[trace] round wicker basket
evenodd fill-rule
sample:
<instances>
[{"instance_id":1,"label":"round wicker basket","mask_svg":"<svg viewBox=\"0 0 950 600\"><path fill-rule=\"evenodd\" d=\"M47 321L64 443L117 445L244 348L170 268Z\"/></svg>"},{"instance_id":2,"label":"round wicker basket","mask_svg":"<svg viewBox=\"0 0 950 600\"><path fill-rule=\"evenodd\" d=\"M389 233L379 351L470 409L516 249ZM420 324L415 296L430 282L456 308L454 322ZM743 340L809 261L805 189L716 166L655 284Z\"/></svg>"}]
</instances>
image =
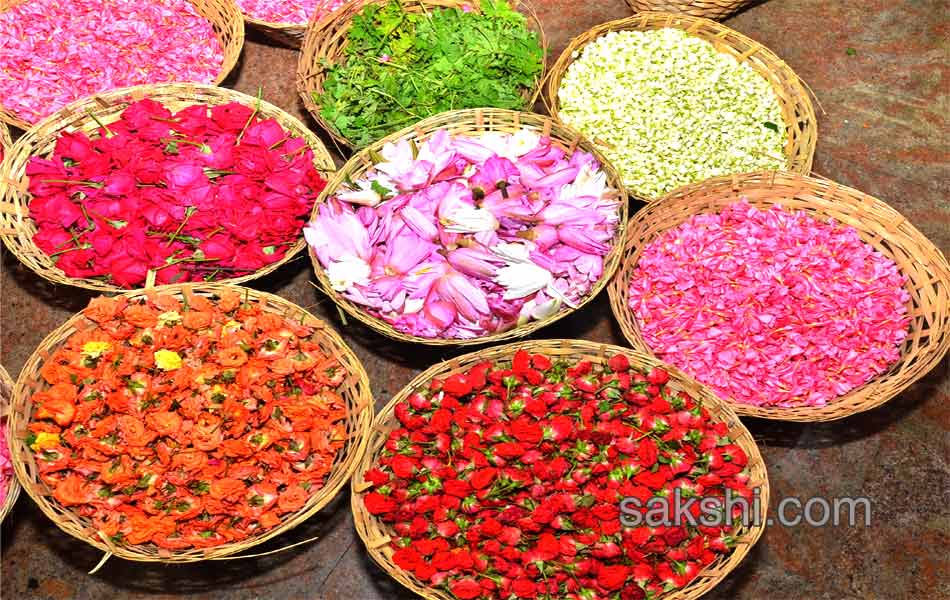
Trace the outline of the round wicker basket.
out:
<instances>
[{"instance_id":1,"label":"round wicker basket","mask_svg":"<svg viewBox=\"0 0 950 600\"><path fill-rule=\"evenodd\" d=\"M718 51L732 55L739 61L749 65L769 82L776 93L787 129L787 140L785 151L788 161L786 170L807 175L811 170L817 139L817 120L813 105L804 84L791 68L768 48L738 32L714 21L686 15L657 12L644 12L631 17L601 24L573 39L551 68L546 82L545 101L551 114L560 121L558 92L564 75L574 59L573 54L581 50L585 45L607 33L615 31L642 31L666 28L677 28L712 44ZM632 196L648 204L658 199L639 195L631 191ZM604 143L594 139L595 143Z\"/></svg>"},{"instance_id":2,"label":"round wicker basket","mask_svg":"<svg viewBox=\"0 0 950 600\"><path fill-rule=\"evenodd\" d=\"M198 13L210 22L221 45L223 54L223 59L220 71L212 85L218 85L224 80L237 63L243 48L245 34L243 16L233 0L188 0L195 8ZM6 109L0 103L0 120L24 130L29 129L32 124ZM7 10L19 4L30 0L0 0L0 12Z\"/></svg>"},{"instance_id":3,"label":"round wicker basket","mask_svg":"<svg viewBox=\"0 0 950 600\"><path fill-rule=\"evenodd\" d=\"M697 214L716 211L742 198L760 209L779 204L789 210L801 210L820 220L834 219L841 224L855 228L863 240L896 263L907 278L906 288L912 298L907 311L911 320L900 360L885 373L823 407L756 407L727 400L737 414L762 418L801 422L835 420L879 406L901 392L937 365L950 347L950 267L940 250L898 212L880 200L834 182L790 173L765 172L712 179L676 190L634 216L627 229L623 263L609 289L612 309L627 340L637 351L652 352L642 337L637 320L629 306L628 283L644 247L663 233Z\"/></svg>"},{"instance_id":4,"label":"round wicker basket","mask_svg":"<svg viewBox=\"0 0 950 600\"><path fill-rule=\"evenodd\" d=\"M37 274L51 282L107 292L128 290L94 279L71 278L58 268L50 257L33 243L32 239L37 230L34 222L29 216L28 178L25 174L28 161L33 155L45 156L52 152L60 133L71 131L95 132L99 126L90 114L106 124L117 120L130 102L148 98L159 102L174 112L194 104L213 106L234 102L256 107L258 99L229 89L199 84L181 84L177 83L119 89L83 99L65 107L24 134L11 149L9 158L0 169L0 235L9 250ZM332 158L323 144L302 122L270 103L261 100L258 115L274 119L285 129L295 136L304 138L313 151L316 168L323 173L335 169ZM295 244L289 248L282 259L248 275L222 280L231 283L245 282L270 273L293 258L306 245L301 232Z\"/></svg>"},{"instance_id":5,"label":"round wicker basket","mask_svg":"<svg viewBox=\"0 0 950 600\"><path fill-rule=\"evenodd\" d=\"M318 199L314 208L314 217L320 204L337 192L342 185L358 178L374 164L373 158L386 143L402 139L421 142L442 128L453 134L477 135L488 132L505 132L514 133L522 129L528 129L551 138L553 144L569 152L579 149L589 152L595 156L607 174L608 185L617 190L623 199L625 192L620 176L593 145L576 132L542 115L497 109L470 109L442 113L419 122L413 126L381 139L353 156L330 180ZM583 306L604 289L618 266L622 248L621 242L628 215L627 202L622 202L619 207L620 217L612 248L604 258L603 275L575 310L565 305L555 314L545 319L529 322L505 331L470 339L436 339L407 335L396 330L388 323L372 315L334 290L316 254L310 248L310 257L321 289L350 315L382 334L397 340L438 346L453 345L457 346L495 343L525 336L560 319Z\"/></svg>"},{"instance_id":6,"label":"round wicker basket","mask_svg":"<svg viewBox=\"0 0 950 600\"><path fill-rule=\"evenodd\" d=\"M753 2L751 0L625 0L635 13L653 11L660 11L710 19L719 21L725 19Z\"/></svg>"},{"instance_id":7,"label":"round wicker basket","mask_svg":"<svg viewBox=\"0 0 950 600\"><path fill-rule=\"evenodd\" d=\"M183 290L188 289L203 296L212 297L224 289L238 290L243 297L262 304L265 311L295 320L316 329L320 335L319 344L326 354L337 358L349 375L337 390L347 404L346 443L336 456L324 486L312 496L301 510L283 517L280 525L261 534L242 541L209 548L171 551L160 549L151 543L133 546L114 544L107 536L98 535L90 519L80 516L54 499L49 488L40 478L33 453L25 441L34 408L31 395L49 387L40 374L44 361L74 333L90 326L92 322L80 313L74 316L46 337L24 366L15 388L15 398L10 418L11 452L16 472L28 493L44 513L54 521L59 528L109 554L135 561L178 563L220 558L238 553L271 539L297 526L315 514L332 500L351 476L366 447L374 412L374 405L367 374L357 357L334 330L305 310L275 295L234 286L204 284L154 287L149 292L169 293L181 298ZM145 292L128 292L127 297L136 298L144 296Z\"/></svg>"},{"instance_id":8,"label":"round wicker basket","mask_svg":"<svg viewBox=\"0 0 950 600\"><path fill-rule=\"evenodd\" d=\"M0 365L0 421L0 427L6 427L6 421L10 413L12 402L12 395L14 387L14 383L6 370ZM7 492L1 507L0 508L0 522L3 521L14 505L21 490L16 477L13 473L7 485ZM12 447L12 437L7 430L8 445Z\"/></svg>"},{"instance_id":9,"label":"round wicker basket","mask_svg":"<svg viewBox=\"0 0 950 600\"><path fill-rule=\"evenodd\" d=\"M0 121L0 162L8 154L13 143L9 129L4 122Z\"/></svg>"},{"instance_id":10,"label":"round wicker basket","mask_svg":"<svg viewBox=\"0 0 950 600\"><path fill-rule=\"evenodd\" d=\"M366 511L363 498L371 485L363 479L364 473L373 466L390 432L400 425L394 414L394 407L405 400L414 392L424 388L434 378L442 378L465 371L481 361L509 361L518 349L571 361L590 360L596 363L605 363L607 356L619 353L626 354L635 367L648 369L662 365L671 375L669 385L672 390L685 392L703 403L714 419L728 424L729 436L747 453L750 488L759 489L762 511L760 523L739 527L734 535L738 542L734 551L710 564L686 587L658 596L655 600L694 600L709 591L740 563L763 533L769 499L769 486L765 463L752 436L733 411L707 388L675 368L664 364L652 356L616 346L578 340L540 340L520 342L486 349L439 363L420 374L405 387L377 414L367 450L353 476L351 502L355 526L371 557L384 570L405 587L429 600L453 600L451 595L429 586L393 563L390 542L396 534L393 529Z\"/></svg>"},{"instance_id":11,"label":"round wicker basket","mask_svg":"<svg viewBox=\"0 0 950 600\"><path fill-rule=\"evenodd\" d=\"M309 23L274 22L261 20L244 13L244 19L247 26L259 31L272 40L290 48L300 48L303 42ZM322 18L329 16L332 12L321 11Z\"/></svg>"},{"instance_id":12,"label":"round wicker basket","mask_svg":"<svg viewBox=\"0 0 950 600\"><path fill-rule=\"evenodd\" d=\"M311 22L307 30L300 54L296 81L298 92L311 116L330 136L336 143L345 148L355 149L354 145L340 134L335 128L321 116L321 106L315 102L313 95L323 93L323 86L328 69L342 58L353 17L359 14L367 7L374 4L385 5L390 0L353 0L318 21ZM401 0L404 11L415 13L446 8L472 7L479 11L479 0ZM544 56L547 55L548 44L539 17L529 5L519 0L507 0L511 6L526 14L529 28L539 34ZM542 69L534 89L526 91L524 95L530 109L541 94L541 87L546 73Z\"/></svg>"}]
</instances>

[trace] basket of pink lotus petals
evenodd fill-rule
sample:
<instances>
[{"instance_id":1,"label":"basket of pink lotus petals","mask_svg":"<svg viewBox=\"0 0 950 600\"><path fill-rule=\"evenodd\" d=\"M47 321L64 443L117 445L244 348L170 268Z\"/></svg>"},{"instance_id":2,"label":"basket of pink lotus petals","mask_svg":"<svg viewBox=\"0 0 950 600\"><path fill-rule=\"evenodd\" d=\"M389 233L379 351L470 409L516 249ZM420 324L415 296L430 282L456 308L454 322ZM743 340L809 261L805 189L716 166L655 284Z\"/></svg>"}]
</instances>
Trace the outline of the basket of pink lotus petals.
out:
<instances>
[{"instance_id":1,"label":"basket of pink lotus petals","mask_svg":"<svg viewBox=\"0 0 950 600\"><path fill-rule=\"evenodd\" d=\"M238 7L244 15L246 24L260 31L273 40L292 48L300 48L309 22L322 19L344 4L347 0L236 0Z\"/></svg>"},{"instance_id":2,"label":"basket of pink lotus petals","mask_svg":"<svg viewBox=\"0 0 950 600\"><path fill-rule=\"evenodd\" d=\"M57 0L0 0L0 30L3 34L0 71L11 75L0 79L0 120L25 130L72 102L84 97L122 87L172 82L221 83L235 65L242 51L244 39L244 20L233 0L161 0L146 2L131 0L85 0L81 2L61 2Z\"/></svg>"},{"instance_id":3,"label":"basket of pink lotus petals","mask_svg":"<svg viewBox=\"0 0 950 600\"><path fill-rule=\"evenodd\" d=\"M618 265L627 214L625 190L618 174L588 140L545 116L498 109L474 109L442 113L378 141L357 154L327 184L304 231L320 287L348 314L383 334L399 340L436 345L480 344L521 337L561 318L590 301L605 286Z\"/></svg>"},{"instance_id":4,"label":"basket of pink lotus petals","mask_svg":"<svg viewBox=\"0 0 950 600\"><path fill-rule=\"evenodd\" d=\"M20 487L15 476L9 448L7 441L7 426L6 421L12 402L12 395L14 384L10 376L4 368L0 365L0 522L4 519L15 503L20 491Z\"/></svg>"},{"instance_id":5,"label":"basket of pink lotus petals","mask_svg":"<svg viewBox=\"0 0 950 600\"><path fill-rule=\"evenodd\" d=\"M767 172L712 179L676 190L637 214L628 227L622 266L610 287L611 305L626 338L637 349L649 351L709 386L741 415L792 421L829 421L872 409L894 397L938 365L950 346L950 267L940 250L898 212L880 200L831 181L790 173Z\"/></svg>"}]
</instances>

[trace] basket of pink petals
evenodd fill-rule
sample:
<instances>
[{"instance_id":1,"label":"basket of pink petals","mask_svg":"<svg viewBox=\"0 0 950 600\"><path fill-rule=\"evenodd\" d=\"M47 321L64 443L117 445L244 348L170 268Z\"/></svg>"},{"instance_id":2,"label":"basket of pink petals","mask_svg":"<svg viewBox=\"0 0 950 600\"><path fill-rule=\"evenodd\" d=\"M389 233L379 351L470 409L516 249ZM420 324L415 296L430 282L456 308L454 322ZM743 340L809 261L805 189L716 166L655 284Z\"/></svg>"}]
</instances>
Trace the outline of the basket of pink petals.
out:
<instances>
[{"instance_id":1,"label":"basket of pink petals","mask_svg":"<svg viewBox=\"0 0 950 600\"><path fill-rule=\"evenodd\" d=\"M379 332L399 340L438 345L480 344L523 336L561 318L590 301L606 285L618 265L627 214L625 190L619 176L592 144L575 132L541 115L494 109L473 109L442 113L378 141L354 156L329 182L317 202L305 235L320 286L345 312Z\"/></svg>"},{"instance_id":2,"label":"basket of pink petals","mask_svg":"<svg viewBox=\"0 0 950 600\"><path fill-rule=\"evenodd\" d=\"M238 6L244 15L246 23L278 42L294 48L299 48L303 41L309 22L322 19L344 4L347 0L236 0Z\"/></svg>"},{"instance_id":3,"label":"basket of pink petals","mask_svg":"<svg viewBox=\"0 0 950 600\"><path fill-rule=\"evenodd\" d=\"M170 82L220 84L235 65L242 51L244 39L244 21L233 0L16 0L0 0L0 88L0 120L25 130L72 102L88 96L123 87Z\"/></svg>"},{"instance_id":4,"label":"basket of pink petals","mask_svg":"<svg viewBox=\"0 0 950 600\"><path fill-rule=\"evenodd\" d=\"M792 421L829 421L874 408L891 399L938 365L950 346L950 268L940 250L898 212L880 200L833 182L791 173L768 172L717 178L680 188L637 214L628 226L623 263L610 288L611 304L625 336L636 349L648 351L706 384L741 415Z\"/></svg>"}]
</instances>

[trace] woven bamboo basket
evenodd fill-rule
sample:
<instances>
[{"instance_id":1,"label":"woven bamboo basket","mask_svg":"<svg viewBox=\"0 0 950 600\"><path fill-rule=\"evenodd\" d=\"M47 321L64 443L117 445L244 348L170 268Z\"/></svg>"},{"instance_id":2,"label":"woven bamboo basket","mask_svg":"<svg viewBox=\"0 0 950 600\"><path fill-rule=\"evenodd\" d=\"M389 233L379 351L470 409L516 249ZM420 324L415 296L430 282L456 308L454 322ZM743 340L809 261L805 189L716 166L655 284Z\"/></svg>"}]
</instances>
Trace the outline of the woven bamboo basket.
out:
<instances>
[{"instance_id":1,"label":"woven bamboo basket","mask_svg":"<svg viewBox=\"0 0 950 600\"><path fill-rule=\"evenodd\" d=\"M12 401L12 395L14 387L14 383L6 370L0 365L0 421L0 426L6 427L6 421L10 412ZM0 522L3 521L14 505L21 490L15 475L11 475L10 480L7 485L7 492L1 507L0 508ZM13 440L11 436L7 431L8 445L13 446L9 443Z\"/></svg>"},{"instance_id":2,"label":"woven bamboo basket","mask_svg":"<svg viewBox=\"0 0 950 600\"><path fill-rule=\"evenodd\" d=\"M300 48L303 42L309 23L272 22L261 20L244 13L244 18L246 25L259 31L272 40L291 48ZM322 13L324 17L328 16L332 13Z\"/></svg>"},{"instance_id":3,"label":"woven bamboo basket","mask_svg":"<svg viewBox=\"0 0 950 600\"><path fill-rule=\"evenodd\" d=\"M477 135L488 132L505 132L514 133L524 128L551 138L553 144L569 152L579 149L594 155L607 175L608 185L618 191L620 199L626 193L619 175L596 148L578 133L542 115L497 109L470 109L441 113L377 141L353 156L328 183L315 204L313 215L317 215L318 207L349 181L354 181L373 166L373 158L385 144L403 139L421 143L442 128L453 134ZM334 290L316 254L310 248L310 257L321 289L350 315L378 332L397 340L437 346L456 346L489 344L525 336L568 315L582 307L604 289L619 264L628 211L626 202L620 202L620 217L611 250L605 257L602 277L575 309L564 306L554 315L545 319L529 322L505 331L470 339L437 339L414 336L401 333L384 321L372 315Z\"/></svg>"},{"instance_id":4,"label":"woven bamboo basket","mask_svg":"<svg viewBox=\"0 0 950 600\"><path fill-rule=\"evenodd\" d=\"M33 156L47 156L52 152L59 135L65 132L82 131L90 134L99 128L92 114L105 124L116 121L130 102L148 98L159 102L173 112L195 104L205 104L210 107L233 102L255 107L259 99L229 89L199 84L176 83L123 88L83 99L67 106L31 129L17 141L0 171L0 235L9 250L37 274L52 282L106 292L128 291L100 280L71 278L58 268L50 257L33 243L32 238L37 230L34 222L29 216L28 178L25 174L28 161ZM305 140L313 151L316 169L324 173L335 169L333 160L322 142L299 120L266 101L260 101L259 116L276 120L284 129ZM283 258L253 273L221 281L240 283L266 275L294 258L306 246L301 232L294 245L289 248Z\"/></svg>"},{"instance_id":5,"label":"woven bamboo basket","mask_svg":"<svg viewBox=\"0 0 950 600\"><path fill-rule=\"evenodd\" d=\"M347 35L352 25L352 19L370 5L386 5L389 0L352 0L321 20L310 23L301 49L296 80L298 92L311 116L330 136L336 143L345 148L355 149L354 145L340 134L335 128L320 115L321 107L313 98L314 93L322 94L327 72L332 65L342 59L347 42ZM415 13L446 8L460 8L466 6L479 10L480 0L401 0L404 11ZM548 43L538 16L528 4L519 0L508 0L509 4L527 16L529 28L538 33L544 56L547 55ZM544 66L534 89L524 91L528 111L540 96L545 75Z\"/></svg>"},{"instance_id":6,"label":"woven bamboo basket","mask_svg":"<svg viewBox=\"0 0 950 600\"><path fill-rule=\"evenodd\" d=\"M574 59L572 55L597 38L614 31L645 31L666 28L677 28L710 43L720 52L734 56L738 61L748 64L771 84L781 108L787 131L785 154L788 160L786 170L807 175L811 170L817 139L817 118L805 84L791 68L768 48L744 35L717 22L687 15L658 12L644 12L628 18L608 22L595 27L573 39L551 68L545 86L545 101L551 115L560 120L558 92L564 75ZM631 191L632 196L646 203L654 202L656 198L646 197ZM605 144L595 139L595 143Z\"/></svg>"},{"instance_id":7,"label":"woven bamboo basket","mask_svg":"<svg viewBox=\"0 0 950 600\"><path fill-rule=\"evenodd\" d=\"M40 479L34 455L25 442L34 408L31 395L49 387L40 375L44 361L73 334L91 326L91 322L80 312L46 337L24 366L15 388L15 398L8 431L11 435L11 452L16 472L26 491L44 512L63 531L98 548L107 554L134 561L177 563L223 558L245 551L292 529L314 515L332 500L351 476L366 447L374 412L374 405L368 377L359 359L332 328L302 308L275 295L234 286L208 284L153 287L150 292L170 293L180 298L184 289L209 298L226 289L236 290L251 301L263 303L265 311L291 319L314 328L318 332L320 348L328 355L336 357L347 371L348 377L337 390L347 405L346 429L347 441L336 457L323 487L313 495L299 511L284 516L280 525L266 532L239 542L209 548L171 551L160 549L151 543L132 546L115 544L107 536L98 534L89 518L80 516L54 499L48 486ZM142 298L145 292L128 292L127 297Z\"/></svg>"},{"instance_id":8,"label":"woven bamboo basket","mask_svg":"<svg viewBox=\"0 0 950 600\"><path fill-rule=\"evenodd\" d=\"M628 282L645 246L668 230L678 226L694 215L719 210L744 197L751 205L765 209L778 204L789 210L801 210L822 221L833 219L856 230L864 241L895 262L907 279L905 286L912 299L907 308L910 319L909 334L901 347L901 359L885 373L822 407L758 407L727 400L737 414L768 419L809 422L836 420L877 407L897 395L937 365L950 347L950 267L939 249L898 212L882 201L832 181L788 173L763 172L714 179L677 189L633 217L627 230L623 263L609 289L612 309L628 342L639 351L652 352L643 338L636 318L629 306Z\"/></svg>"},{"instance_id":9,"label":"woven bamboo basket","mask_svg":"<svg viewBox=\"0 0 950 600\"><path fill-rule=\"evenodd\" d=\"M210 22L221 45L223 54L222 65L213 85L218 85L224 80L237 63L243 48L245 34L243 16L233 0L188 0L195 8L197 13ZM7 110L0 103L0 120L20 129L27 130L33 124ZM0 0L0 13L22 3L30 0Z\"/></svg>"},{"instance_id":10,"label":"woven bamboo basket","mask_svg":"<svg viewBox=\"0 0 950 600\"><path fill-rule=\"evenodd\" d=\"M752 0L625 0L635 13L653 11L657 11L681 14L690 16L710 19L719 21L725 19L752 3Z\"/></svg>"},{"instance_id":11,"label":"woven bamboo basket","mask_svg":"<svg viewBox=\"0 0 950 600\"><path fill-rule=\"evenodd\" d=\"M392 562L393 551L389 544L396 535L393 529L366 510L363 499L371 485L362 477L376 462L380 452L391 431L400 426L394 414L395 406L405 401L414 392L425 388L433 378L442 378L465 371L482 361L509 362L518 349L571 361L588 360L603 365L609 355L620 353L628 356L633 366L648 369L659 365L670 372L669 388L675 392L683 391L702 402L714 420L726 423L729 428L729 437L744 450L748 457L749 485L760 492L761 518L757 524L740 525L734 535L737 541L734 551L710 564L686 587L658 596L655 600L694 600L709 591L740 563L763 533L769 499L769 486L765 463L753 438L732 409L716 397L710 390L676 368L662 363L653 356L617 346L579 340L539 340L520 342L486 349L439 363L420 374L405 387L377 414L366 452L353 475L351 505L356 529L373 560L399 583L426 599L435 600L453 600L453 596L429 586Z\"/></svg>"},{"instance_id":12,"label":"woven bamboo basket","mask_svg":"<svg viewBox=\"0 0 950 600\"><path fill-rule=\"evenodd\" d=\"M4 122L0 121L0 162L8 154L13 143L9 129Z\"/></svg>"}]
</instances>

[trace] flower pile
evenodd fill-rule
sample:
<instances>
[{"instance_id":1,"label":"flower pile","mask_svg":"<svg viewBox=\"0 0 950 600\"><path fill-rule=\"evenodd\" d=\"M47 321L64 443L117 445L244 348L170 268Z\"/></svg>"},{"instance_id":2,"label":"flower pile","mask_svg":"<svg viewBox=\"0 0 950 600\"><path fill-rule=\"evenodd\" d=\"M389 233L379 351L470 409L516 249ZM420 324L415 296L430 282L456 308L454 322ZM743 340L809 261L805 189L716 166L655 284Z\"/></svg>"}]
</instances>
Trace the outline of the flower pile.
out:
<instances>
[{"instance_id":1,"label":"flower pile","mask_svg":"<svg viewBox=\"0 0 950 600\"><path fill-rule=\"evenodd\" d=\"M363 475L372 486L362 499L367 510L393 529L393 562L429 586L444 589L459 599L553 598L642 600L686 585L707 565L732 551L734 527L690 524L687 519L659 528L623 526L619 507L624 498L637 498L645 508L649 499L680 491L683 498L698 494L721 507L727 490L751 499L746 453L729 439L726 424L712 420L707 410L687 394L668 389L669 373L658 368L646 373L632 367L626 355L613 355L605 365L584 361L571 364L520 350L510 363L481 362L462 373L436 380L394 408L399 427L390 433L372 468Z\"/></svg>"},{"instance_id":2,"label":"flower pile","mask_svg":"<svg viewBox=\"0 0 950 600\"><path fill-rule=\"evenodd\" d=\"M458 8L429 7L423 11L408 12L398 0L382 5L372 4L353 17L341 59L328 68L322 92L313 92L314 101L320 106L320 115L354 146L362 147L429 116L451 110L486 107L520 110L531 107L529 97L543 71L544 53L537 33L528 29L525 16L515 10L504 0L480 0L477 11L468 5Z\"/></svg>"},{"instance_id":3,"label":"flower pile","mask_svg":"<svg viewBox=\"0 0 950 600\"><path fill-rule=\"evenodd\" d=\"M306 24L311 20L317 20L339 8L346 0L237 0L237 4L243 13L251 18L270 23L283 23Z\"/></svg>"},{"instance_id":4,"label":"flower pile","mask_svg":"<svg viewBox=\"0 0 950 600\"><path fill-rule=\"evenodd\" d=\"M420 145L404 140L383 146L376 165L345 190L337 193L319 207L317 216L303 231L334 289L405 334L448 339L473 338L497 332L531 320L541 320L556 314L563 305L577 306L603 274L603 259L612 246L620 216L620 201L593 155L580 150L568 155L549 140L525 129L514 134L490 133L479 136L452 135L441 129Z\"/></svg>"},{"instance_id":5,"label":"flower pile","mask_svg":"<svg viewBox=\"0 0 950 600\"><path fill-rule=\"evenodd\" d=\"M83 314L96 325L73 334L46 361L40 374L50 387L31 396L35 405L26 442L35 453L40 479L52 489L56 502L90 521L115 544L152 544L170 549L211 547L248 538L278 526L284 516L299 511L322 485L345 438L345 402L335 391L347 375L338 360L321 352L314 329L264 310L260 303L243 299L236 290L224 290L213 300L186 291L182 300L168 295L150 295L148 299L94 298Z\"/></svg>"},{"instance_id":6,"label":"flower pile","mask_svg":"<svg viewBox=\"0 0 950 600\"><path fill-rule=\"evenodd\" d=\"M325 182L313 165L313 152L303 138L293 137L274 119L261 119L257 109L233 102L212 107L200 103L173 113L155 101L146 99L129 104L118 121L101 127L93 138L81 132L61 134L50 158L32 157L26 168L31 196L29 211L38 228L32 240L70 277L100 279L123 288L141 287L153 270L157 284L230 278L248 274L283 258L288 249L298 242L304 224Z\"/></svg>"},{"instance_id":7,"label":"flower pile","mask_svg":"<svg viewBox=\"0 0 950 600\"><path fill-rule=\"evenodd\" d=\"M750 67L709 43L677 28L663 28L655 30L610 32L586 45L567 69L558 91L560 118L592 139L606 142L605 155L624 177L624 183L642 196L655 197L680 186L719 175L786 168L787 162L784 152L787 134L778 99L769 82Z\"/></svg>"},{"instance_id":8,"label":"flower pile","mask_svg":"<svg viewBox=\"0 0 950 600\"><path fill-rule=\"evenodd\" d=\"M715 390L722 397L757 406L822 406L873 378L899 359L909 322L906 306L911 297L903 287L906 280L894 262L861 240L855 229L832 222L821 222L803 212L787 212L778 205L763 211L741 200L718 213L700 214L661 235L645 247L629 283L629 305L635 314L646 343L662 360L675 364Z\"/></svg>"},{"instance_id":9,"label":"flower pile","mask_svg":"<svg viewBox=\"0 0 950 600\"><path fill-rule=\"evenodd\" d=\"M198 13L192 3L187 0L29 0L0 11L0 105L27 122L35 123L77 99L106 90L135 85L177 81L211 83L218 77L223 61L223 50L210 22Z\"/></svg>"},{"instance_id":10,"label":"flower pile","mask_svg":"<svg viewBox=\"0 0 950 600\"><path fill-rule=\"evenodd\" d=\"M9 492L11 483L14 477L14 472L6 436L6 423L4 418L0 422L0 506L2 506L6 499Z\"/></svg>"}]
</instances>

